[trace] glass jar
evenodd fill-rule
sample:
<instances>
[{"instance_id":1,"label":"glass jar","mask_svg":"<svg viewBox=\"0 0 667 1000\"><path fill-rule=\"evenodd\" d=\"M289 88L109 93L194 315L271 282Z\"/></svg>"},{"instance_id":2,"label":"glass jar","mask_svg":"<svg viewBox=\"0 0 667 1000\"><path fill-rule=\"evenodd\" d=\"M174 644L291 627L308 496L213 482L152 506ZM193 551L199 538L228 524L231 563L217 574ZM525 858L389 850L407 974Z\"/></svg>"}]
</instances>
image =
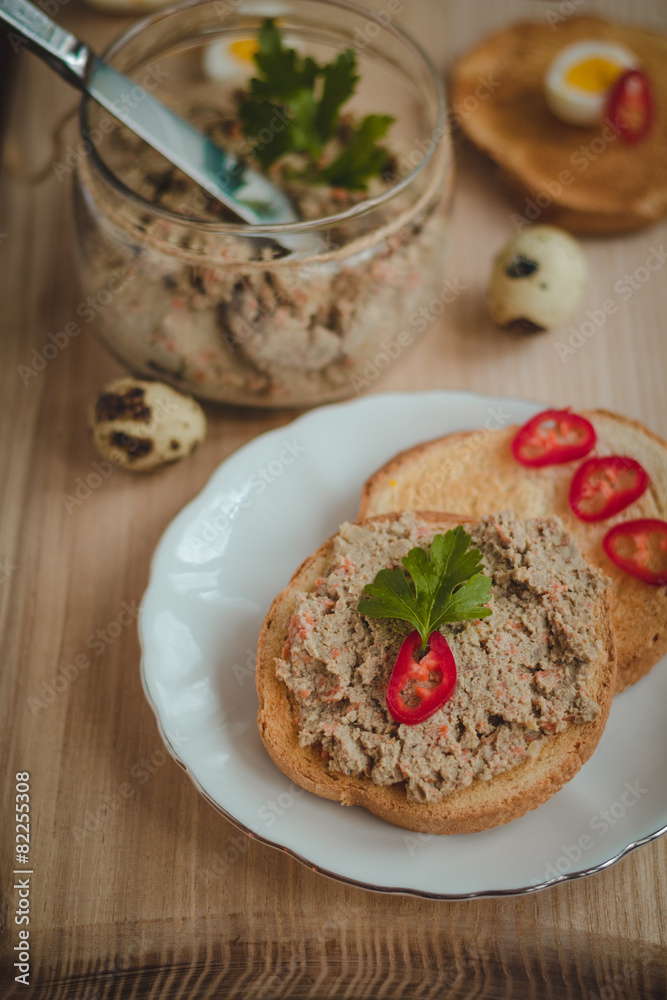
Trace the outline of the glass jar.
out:
<instances>
[{"instance_id":1,"label":"glass jar","mask_svg":"<svg viewBox=\"0 0 667 1000\"><path fill-rule=\"evenodd\" d=\"M197 109L222 116L231 106L234 91L253 74L253 64L223 80L208 80L202 68L205 50L216 42L226 51L243 51L233 44L255 37L266 14L274 15L287 43L325 63L350 47L356 54L360 81L350 105L354 114L387 113L395 118L385 144L392 153L383 177L366 193L350 195L314 187L313 204L302 223L257 227L217 218L205 210L207 197L195 184L181 184L176 201L166 207L142 188L155 180L147 155L158 156L143 145L140 153L117 138L122 127L94 102L84 97L80 116L81 139L88 153L76 166L74 192L81 279L95 329L107 347L135 374L157 377L205 400L262 407L303 407L347 397L370 386L379 373L397 361L427 326L428 305L443 295L443 260L452 175L451 147L441 83L425 53L392 21L393 0L380 15L343 0L205 0L173 7L133 24L104 54L110 64L197 124ZM161 157L162 178L172 176Z\"/></svg>"}]
</instances>

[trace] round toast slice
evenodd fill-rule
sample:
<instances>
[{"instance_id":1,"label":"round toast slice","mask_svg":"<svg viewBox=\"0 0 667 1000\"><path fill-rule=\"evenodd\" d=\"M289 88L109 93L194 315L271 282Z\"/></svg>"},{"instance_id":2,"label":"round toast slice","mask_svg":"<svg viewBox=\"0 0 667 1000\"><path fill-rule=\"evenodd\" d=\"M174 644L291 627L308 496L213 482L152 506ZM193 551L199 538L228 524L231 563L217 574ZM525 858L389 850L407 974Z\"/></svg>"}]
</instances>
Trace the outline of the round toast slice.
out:
<instances>
[{"instance_id":1,"label":"round toast slice","mask_svg":"<svg viewBox=\"0 0 667 1000\"><path fill-rule=\"evenodd\" d=\"M527 222L552 223L578 233L601 234L633 230L652 223L667 214L667 36L631 25L584 16L515 24L488 37L457 60L451 72L451 95L454 117L467 137L500 166L501 177L517 196L517 213ZM650 79L654 94L655 118L650 134L641 143L629 144L619 137L618 130L603 121L591 128L574 127L558 120L548 108L543 91L543 77L558 52L567 45L585 39L609 41L623 45L638 57L639 63Z\"/></svg>"},{"instance_id":2,"label":"round toast slice","mask_svg":"<svg viewBox=\"0 0 667 1000\"><path fill-rule=\"evenodd\" d=\"M388 822L413 831L435 834L473 833L509 822L542 804L575 775L597 746L607 719L614 691L616 666L614 640L605 592L598 601L587 625L600 639L600 654L592 668L588 692L601 708L595 721L570 725L565 731L548 737L536 760L527 760L487 781L481 779L435 803L408 802L403 785L378 786L365 776L353 776L329 770L318 745L300 746L297 713L286 684L276 675L275 660L281 657L299 592L311 592L330 566L334 535L298 568L287 587L275 599L263 624L258 643L256 681L259 698L258 725L262 740L276 765L295 783L318 796L349 805L359 805ZM433 527L434 534L471 521L456 515L419 511L418 517ZM371 520L396 519L399 515L390 513Z\"/></svg>"},{"instance_id":3,"label":"round toast slice","mask_svg":"<svg viewBox=\"0 0 667 1000\"><path fill-rule=\"evenodd\" d=\"M499 510L510 510L523 518L556 514L577 541L586 560L606 573L612 580L609 597L618 656L617 691L641 679L667 652L667 587L652 586L626 574L612 563L602 549L602 538L613 524L642 517L667 519L667 443L639 423L603 410L581 411L595 426L599 441L594 454L623 454L637 459L648 472L652 483L645 495L617 516L598 523L584 523L571 514L567 493L577 462L532 469L516 463L509 447L518 427L451 434L400 453L371 477L364 486L358 517L364 518L390 511L425 509L453 511L472 518Z\"/></svg>"}]
</instances>

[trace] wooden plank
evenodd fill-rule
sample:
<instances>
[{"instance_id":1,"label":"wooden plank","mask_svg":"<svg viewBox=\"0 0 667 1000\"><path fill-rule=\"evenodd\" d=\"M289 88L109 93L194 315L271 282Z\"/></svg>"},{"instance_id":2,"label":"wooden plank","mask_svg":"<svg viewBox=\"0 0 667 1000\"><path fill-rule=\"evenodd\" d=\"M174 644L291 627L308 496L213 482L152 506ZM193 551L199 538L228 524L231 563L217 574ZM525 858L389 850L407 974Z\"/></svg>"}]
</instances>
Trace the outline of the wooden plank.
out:
<instances>
[{"instance_id":1,"label":"wooden plank","mask_svg":"<svg viewBox=\"0 0 667 1000\"><path fill-rule=\"evenodd\" d=\"M327 997L656 998L667 996L667 843L663 840L643 848L606 872L529 897L449 903L370 893L327 880L280 853L248 840L201 798L183 771L166 754L140 687L138 638L131 623L114 638L107 631L144 593L152 551L165 527L225 457L256 434L289 421L293 414L209 408L208 443L186 462L143 479L115 472L69 510L64 501L96 470L86 426L87 410L99 387L120 370L86 329L40 371L27 379L19 372L74 315L79 299L66 185L53 178L31 187L5 167L0 199L0 321L2 328L0 475L2 502L0 525L0 705L5 714L0 758L5 776L25 769L31 773L34 871L31 929L33 995L50 998L159 997ZM490 256L510 234L509 207L488 164L462 147L447 273L466 289L393 373L370 384L369 391L449 387L619 410L667 433L667 346L662 330L667 297L663 280L650 282L565 364L556 353L557 332L523 342L500 335L486 318L483 297ZM15 170L49 163L49 126L74 102L71 91L31 57L23 56L9 135L9 161ZM442 65L481 30L524 13L544 17L545 4L405 0L404 19ZM588 301L592 310L622 273L639 265L667 236L666 225L619 239L585 241L591 267ZM5 996L21 996L8 955L14 943L11 837L1 838ZM99 45L123 24L72 4L62 8L62 20ZM607 2L589 6L666 28L667 12L661 2ZM79 654L91 659L44 708L36 703ZM12 782L6 782L3 816L10 816Z\"/></svg>"}]
</instances>

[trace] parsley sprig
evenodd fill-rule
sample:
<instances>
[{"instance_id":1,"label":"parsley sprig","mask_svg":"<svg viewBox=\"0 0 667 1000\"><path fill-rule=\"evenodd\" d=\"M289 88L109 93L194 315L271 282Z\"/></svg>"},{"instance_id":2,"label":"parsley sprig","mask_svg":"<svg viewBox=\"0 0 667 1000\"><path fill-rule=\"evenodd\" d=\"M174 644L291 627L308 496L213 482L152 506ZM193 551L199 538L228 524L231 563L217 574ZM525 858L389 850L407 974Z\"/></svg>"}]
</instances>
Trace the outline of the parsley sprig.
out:
<instances>
[{"instance_id":1,"label":"parsley sprig","mask_svg":"<svg viewBox=\"0 0 667 1000\"><path fill-rule=\"evenodd\" d=\"M389 157L388 151L377 142L386 135L394 119L387 115L370 114L357 123L350 123L345 148L336 156L327 160L326 148L337 135L341 120L341 108L354 93L359 79L356 56L352 48L343 52L331 63L320 65L309 56L303 57L294 49L286 47L273 19L266 18L258 35L258 49L254 57L257 73L250 81L249 95L239 104L239 116L242 132L252 143L255 156L265 169L287 155L299 154L306 162L299 178L315 184L319 183L352 190L366 190L369 178L381 172ZM260 134L268 130L271 138L265 142L260 139Z\"/></svg>"},{"instance_id":2,"label":"parsley sprig","mask_svg":"<svg viewBox=\"0 0 667 1000\"><path fill-rule=\"evenodd\" d=\"M421 650L425 650L431 633L443 623L477 619L489 616L493 612L484 604L490 599L491 579L482 573L481 552L475 548L470 548L471 537L460 524L454 529L434 536L428 555L421 547L413 547L402 560L411 580L401 568L379 570L373 583L366 586L364 591L370 596L361 600L357 609L364 615L374 618L393 618L409 622L419 631L422 641Z\"/></svg>"}]
</instances>

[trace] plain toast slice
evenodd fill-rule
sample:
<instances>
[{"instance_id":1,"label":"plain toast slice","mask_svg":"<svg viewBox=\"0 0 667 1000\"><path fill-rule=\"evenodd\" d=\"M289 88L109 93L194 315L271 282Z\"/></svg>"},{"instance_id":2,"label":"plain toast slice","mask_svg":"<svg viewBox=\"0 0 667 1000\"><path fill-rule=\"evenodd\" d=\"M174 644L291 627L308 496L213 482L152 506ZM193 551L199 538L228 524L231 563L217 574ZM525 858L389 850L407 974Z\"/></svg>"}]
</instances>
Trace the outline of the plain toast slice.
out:
<instances>
[{"instance_id":1,"label":"plain toast slice","mask_svg":"<svg viewBox=\"0 0 667 1000\"><path fill-rule=\"evenodd\" d=\"M527 220L556 224L577 233L609 233L633 230L652 223L667 214L667 36L632 25L583 16L565 18L555 23L520 22L488 36L458 59L451 72L451 97L455 115L465 135L500 166L502 178L518 197L517 210ZM641 143L628 144L608 122L586 129L563 123L550 112L543 93L543 79L555 55L568 44L586 39L620 43L634 53L648 76L654 92L655 118L650 134ZM486 86L480 99L480 85Z\"/></svg>"}]
</instances>

